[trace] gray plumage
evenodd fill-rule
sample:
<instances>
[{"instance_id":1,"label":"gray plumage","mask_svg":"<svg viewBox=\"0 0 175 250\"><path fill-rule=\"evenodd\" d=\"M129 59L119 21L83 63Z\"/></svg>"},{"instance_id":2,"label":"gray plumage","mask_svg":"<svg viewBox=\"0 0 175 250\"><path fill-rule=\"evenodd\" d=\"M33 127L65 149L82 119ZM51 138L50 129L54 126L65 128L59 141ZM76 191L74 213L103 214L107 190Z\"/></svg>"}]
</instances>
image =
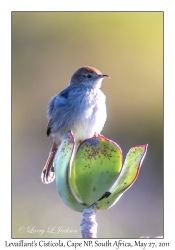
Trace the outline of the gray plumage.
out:
<instances>
[{"instance_id":1,"label":"gray plumage","mask_svg":"<svg viewBox=\"0 0 175 250\"><path fill-rule=\"evenodd\" d=\"M55 155L58 147L63 139L63 138L68 131L72 130L74 136L76 141L84 140L91 137L95 134L99 134L102 130L106 119L106 99L104 94L100 89L102 81L104 77L108 77L108 75L104 75L98 70L92 67L85 66L77 70L73 75L70 81L70 85L56 96L52 98L48 105L47 115L49 120L47 130L47 136L51 135L53 138L54 144L50 152L49 157L44 168L41 176L43 183L48 183L54 180L54 176L53 161Z\"/></svg>"}]
</instances>

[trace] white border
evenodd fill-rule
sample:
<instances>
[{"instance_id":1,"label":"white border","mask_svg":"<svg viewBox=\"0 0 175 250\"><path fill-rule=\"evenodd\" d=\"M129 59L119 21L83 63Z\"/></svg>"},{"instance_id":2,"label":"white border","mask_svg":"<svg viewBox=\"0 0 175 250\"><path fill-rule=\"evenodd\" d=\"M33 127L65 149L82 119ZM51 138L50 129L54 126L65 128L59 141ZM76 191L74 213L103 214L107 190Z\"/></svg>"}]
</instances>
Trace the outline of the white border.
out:
<instances>
[{"instance_id":1,"label":"white border","mask_svg":"<svg viewBox=\"0 0 175 250\"><path fill-rule=\"evenodd\" d=\"M174 215L175 211L174 194L174 164L175 166L173 157L175 149L174 144L175 116L174 102L175 96L175 81L174 77L175 67L174 63L175 59L175 3L173 0L165 1L158 0L136 1L129 0L117 1L96 1L92 0L86 1L63 1L53 0L47 1L43 0L39 1L35 0L25 1L7 0L9 1L1 1L0 6L0 58L0 108L1 120L0 124L1 138L0 148L1 156L1 167L0 196L1 201L0 204L1 211L0 216L1 225L0 230L0 244L4 250L4 241L18 242L18 240L11 240L11 157L11 76L11 11L84 11L164 11L164 30L165 28L164 36L165 48L164 53L165 57L164 76L165 74L164 91L164 114L165 133L164 137L165 147L165 156L164 160L165 176L164 188L165 192L165 219L164 242L170 242L170 249L175 246L174 233ZM26 240L28 243L30 240Z\"/></svg>"}]
</instances>

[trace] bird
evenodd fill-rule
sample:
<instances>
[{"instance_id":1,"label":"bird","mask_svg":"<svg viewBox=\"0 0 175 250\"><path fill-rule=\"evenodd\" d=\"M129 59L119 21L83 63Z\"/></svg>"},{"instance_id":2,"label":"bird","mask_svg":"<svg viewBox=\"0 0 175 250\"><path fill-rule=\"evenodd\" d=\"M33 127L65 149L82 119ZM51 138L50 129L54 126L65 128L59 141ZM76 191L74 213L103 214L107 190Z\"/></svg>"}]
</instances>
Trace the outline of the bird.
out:
<instances>
[{"instance_id":1,"label":"bird","mask_svg":"<svg viewBox=\"0 0 175 250\"><path fill-rule=\"evenodd\" d=\"M106 97L100 89L102 84L102 80L109 77L109 75L103 74L97 69L93 67L89 66L84 66L77 69L72 76L70 80L69 86L62 91L51 99L48 105L47 110L48 123L47 128L47 136L53 136L53 144L50 150L48 158L41 174L41 179L44 184L47 184L53 182L55 177L53 164L54 158L59 147L64 137L68 131L72 131L76 142L80 142L84 140L92 137L101 133L107 118L106 101Z\"/></svg>"}]
</instances>

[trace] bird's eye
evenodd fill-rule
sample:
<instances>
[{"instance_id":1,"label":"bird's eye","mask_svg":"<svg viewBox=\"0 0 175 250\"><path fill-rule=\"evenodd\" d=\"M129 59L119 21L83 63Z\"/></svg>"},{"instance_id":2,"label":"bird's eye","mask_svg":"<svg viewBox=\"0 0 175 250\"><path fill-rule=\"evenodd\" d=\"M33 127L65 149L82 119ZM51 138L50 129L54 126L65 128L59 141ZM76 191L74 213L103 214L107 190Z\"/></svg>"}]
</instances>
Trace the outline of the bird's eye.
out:
<instances>
[{"instance_id":1,"label":"bird's eye","mask_svg":"<svg viewBox=\"0 0 175 250\"><path fill-rule=\"evenodd\" d=\"M87 78L91 78L92 77L89 73L87 76Z\"/></svg>"}]
</instances>

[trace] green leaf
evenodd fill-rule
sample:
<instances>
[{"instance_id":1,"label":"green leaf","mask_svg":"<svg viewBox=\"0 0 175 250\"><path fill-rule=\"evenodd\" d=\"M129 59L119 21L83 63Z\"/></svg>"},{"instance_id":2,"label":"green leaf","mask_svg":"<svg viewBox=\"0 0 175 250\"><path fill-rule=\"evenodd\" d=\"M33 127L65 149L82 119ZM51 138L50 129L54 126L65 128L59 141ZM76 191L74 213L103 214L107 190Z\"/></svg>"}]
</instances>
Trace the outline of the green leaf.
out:
<instances>
[{"instance_id":1,"label":"green leaf","mask_svg":"<svg viewBox=\"0 0 175 250\"><path fill-rule=\"evenodd\" d=\"M70 179L71 186L78 197L85 204L89 206L101 198L104 193L110 188L116 179L121 168L122 162L122 153L120 148L117 144L110 140L109 140L101 135L98 135L84 141L78 147L76 155L73 162Z\"/></svg>"},{"instance_id":2,"label":"green leaf","mask_svg":"<svg viewBox=\"0 0 175 250\"><path fill-rule=\"evenodd\" d=\"M108 208L114 205L119 199L126 190L133 184L137 177L139 173L140 168L147 151L148 144L144 145L138 146L131 148L126 157L125 162L119 177L109 191L111 193L107 198L105 197L97 202L97 209L103 210Z\"/></svg>"},{"instance_id":3,"label":"green leaf","mask_svg":"<svg viewBox=\"0 0 175 250\"><path fill-rule=\"evenodd\" d=\"M54 168L55 172L56 184L58 191L61 197L65 204L71 208L76 211L83 212L84 208L83 204L79 203L74 196L71 190L71 188L69 184L69 174L72 160L74 156L75 147L75 143L74 138L71 132L68 132L64 138L59 148L54 161Z\"/></svg>"}]
</instances>

